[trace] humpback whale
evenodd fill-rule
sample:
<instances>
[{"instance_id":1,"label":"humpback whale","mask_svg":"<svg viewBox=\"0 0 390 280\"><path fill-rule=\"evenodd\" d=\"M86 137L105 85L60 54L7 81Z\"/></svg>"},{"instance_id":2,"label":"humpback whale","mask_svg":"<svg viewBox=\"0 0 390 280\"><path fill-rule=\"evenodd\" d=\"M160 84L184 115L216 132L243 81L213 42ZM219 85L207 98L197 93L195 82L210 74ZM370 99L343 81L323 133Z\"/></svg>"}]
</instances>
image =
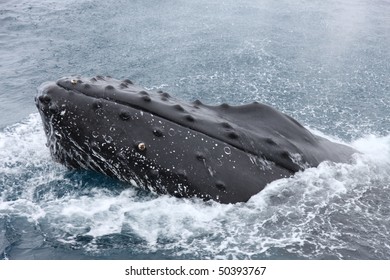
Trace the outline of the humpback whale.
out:
<instances>
[{"instance_id":1,"label":"humpback whale","mask_svg":"<svg viewBox=\"0 0 390 280\"><path fill-rule=\"evenodd\" d=\"M260 191L269 183L275 180L292 176L296 172L309 167L316 167L323 161L348 162L355 150L345 145L333 142L312 133L291 117L267 105L256 102L250 104L235 106L224 104L216 106L207 105L198 100L191 103L182 101L163 91L151 91L135 85L129 80L118 80L108 76L98 76L90 78L72 76L59 79L55 82L45 82L39 87L35 101L42 120L52 158L70 168L79 168L93 170L132 184L143 187L160 194L170 194L177 197L193 197L225 203L245 202Z\"/></svg>"}]
</instances>

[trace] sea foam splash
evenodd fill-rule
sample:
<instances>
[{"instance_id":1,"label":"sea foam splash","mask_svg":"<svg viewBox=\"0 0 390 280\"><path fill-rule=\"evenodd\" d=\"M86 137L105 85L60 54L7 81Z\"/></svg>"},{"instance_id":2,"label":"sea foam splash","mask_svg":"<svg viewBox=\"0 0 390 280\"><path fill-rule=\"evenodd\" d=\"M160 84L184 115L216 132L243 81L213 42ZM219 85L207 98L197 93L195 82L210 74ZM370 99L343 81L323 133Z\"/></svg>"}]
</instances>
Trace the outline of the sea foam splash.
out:
<instances>
[{"instance_id":1,"label":"sea foam splash","mask_svg":"<svg viewBox=\"0 0 390 280\"><path fill-rule=\"evenodd\" d=\"M194 199L180 199L168 196L158 196L91 172L81 171L70 171L51 160L38 114L32 114L26 121L8 127L0 134L0 252L5 258L22 245L30 249L48 247L76 251L85 256L95 258L116 250L122 252L122 258L150 258L158 256L163 258L242 259L284 258L313 259L357 259L390 258L390 207L388 203L390 196L390 136L380 137L371 135L357 140L350 144L363 153L355 155L351 164L323 162L317 167L296 173L293 177L272 182L261 192L251 198L249 202L226 205Z\"/></svg>"}]
</instances>

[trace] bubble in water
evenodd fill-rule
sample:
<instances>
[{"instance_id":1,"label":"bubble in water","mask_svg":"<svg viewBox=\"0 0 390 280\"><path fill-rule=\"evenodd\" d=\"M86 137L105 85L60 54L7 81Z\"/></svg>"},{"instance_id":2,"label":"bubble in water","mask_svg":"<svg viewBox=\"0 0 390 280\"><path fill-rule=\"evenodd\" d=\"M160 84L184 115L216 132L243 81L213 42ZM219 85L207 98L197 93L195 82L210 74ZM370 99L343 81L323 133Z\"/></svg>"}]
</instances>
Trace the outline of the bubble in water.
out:
<instances>
[{"instance_id":1,"label":"bubble in water","mask_svg":"<svg viewBox=\"0 0 390 280\"><path fill-rule=\"evenodd\" d=\"M113 140L113 138L109 135L103 135L104 140L108 143L111 143Z\"/></svg>"},{"instance_id":2,"label":"bubble in water","mask_svg":"<svg viewBox=\"0 0 390 280\"><path fill-rule=\"evenodd\" d=\"M174 136L176 133L174 129L172 128L170 128L168 132L168 133L170 136Z\"/></svg>"},{"instance_id":3,"label":"bubble in water","mask_svg":"<svg viewBox=\"0 0 390 280\"><path fill-rule=\"evenodd\" d=\"M96 131L92 131L92 135L95 139L96 138L99 136L99 133Z\"/></svg>"}]
</instances>

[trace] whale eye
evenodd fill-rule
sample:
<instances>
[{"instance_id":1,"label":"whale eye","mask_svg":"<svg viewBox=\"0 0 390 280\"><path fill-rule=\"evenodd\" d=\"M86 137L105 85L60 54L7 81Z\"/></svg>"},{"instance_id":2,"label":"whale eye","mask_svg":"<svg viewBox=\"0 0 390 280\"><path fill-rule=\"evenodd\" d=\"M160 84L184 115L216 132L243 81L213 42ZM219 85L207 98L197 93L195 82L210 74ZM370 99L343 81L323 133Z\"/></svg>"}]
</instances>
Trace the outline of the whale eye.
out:
<instances>
[{"instance_id":1,"label":"whale eye","mask_svg":"<svg viewBox=\"0 0 390 280\"><path fill-rule=\"evenodd\" d=\"M71 81L71 84L76 85L77 84L77 80L75 79L71 79L70 83Z\"/></svg>"},{"instance_id":2,"label":"whale eye","mask_svg":"<svg viewBox=\"0 0 390 280\"><path fill-rule=\"evenodd\" d=\"M141 142L140 143L139 142L137 146L138 150L143 151L147 148L146 147L145 143Z\"/></svg>"}]
</instances>

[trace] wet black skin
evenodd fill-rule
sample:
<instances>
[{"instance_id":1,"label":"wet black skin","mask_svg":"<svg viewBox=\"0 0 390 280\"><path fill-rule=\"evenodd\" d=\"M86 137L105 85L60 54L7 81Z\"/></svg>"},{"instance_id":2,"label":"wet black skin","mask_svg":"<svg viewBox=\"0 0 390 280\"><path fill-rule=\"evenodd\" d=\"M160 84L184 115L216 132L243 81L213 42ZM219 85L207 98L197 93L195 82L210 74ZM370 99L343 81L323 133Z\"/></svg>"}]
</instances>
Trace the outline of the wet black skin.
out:
<instances>
[{"instance_id":1,"label":"wet black skin","mask_svg":"<svg viewBox=\"0 0 390 280\"><path fill-rule=\"evenodd\" d=\"M42 119L52 157L57 161L71 168L90 169L151 190L158 193L169 194L179 197L197 197L207 200L211 199L223 203L247 202L250 197L259 192L269 183L275 180L291 176L296 172L308 167L316 167L321 161L348 162L355 150L347 146L335 143L313 134L292 118L264 104L256 103L239 106L224 104L217 106L204 105L199 101L188 103L179 100L162 91L153 92L134 85L128 80L121 81L108 77L97 76L93 78L70 77L42 84L39 88L36 103Z\"/></svg>"}]
</instances>

